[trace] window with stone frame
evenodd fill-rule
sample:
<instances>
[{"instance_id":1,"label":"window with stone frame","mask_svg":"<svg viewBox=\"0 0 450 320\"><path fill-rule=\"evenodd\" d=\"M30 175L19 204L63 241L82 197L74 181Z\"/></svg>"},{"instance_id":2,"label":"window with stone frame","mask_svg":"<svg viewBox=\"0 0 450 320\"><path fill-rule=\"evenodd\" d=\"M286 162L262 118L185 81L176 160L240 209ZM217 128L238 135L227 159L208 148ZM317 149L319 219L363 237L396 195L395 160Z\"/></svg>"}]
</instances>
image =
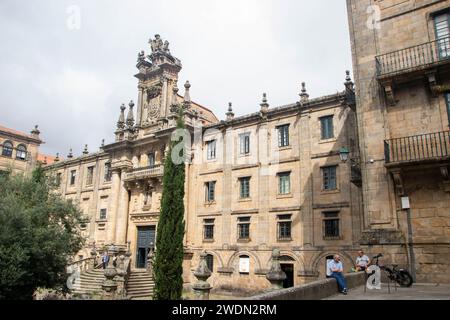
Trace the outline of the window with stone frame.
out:
<instances>
[{"instance_id":1,"label":"window with stone frame","mask_svg":"<svg viewBox=\"0 0 450 320\"><path fill-rule=\"evenodd\" d=\"M292 238L292 215L290 214L287 214L283 215L278 215L278 219L277 226L278 231L277 236L278 234L278 240L291 240Z\"/></svg>"},{"instance_id":2,"label":"window with stone frame","mask_svg":"<svg viewBox=\"0 0 450 320\"><path fill-rule=\"evenodd\" d=\"M278 135L278 145L280 148L289 146L290 145L289 136L289 131L290 125L288 124L284 125L282 125L277 127Z\"/></svg>"},{"instance_id":3,"label":"window with stone frame","mask_svg":"<svg viewBox=\"0 0 450 320\"><path fill-rule=\"evenodd\" d=\"M238 240L250 240L250 222L251 218L249 217L239 217L238 220Z\"/></svg>"},{"instance_id":4,"label":"window with stone frame","mask_svg":"<svg viewBox=\"0 0 450 320\"><path fill-rule=\"evenodd\" d=\"M148 166L151 168L155 167L156 163L156 157L155 152L150 152L148 155Z\"/></svg>"},{"instance_id":5,"label":"window with stone frame","mask_svg":"<svg viewBox=\"0 0 450 320\"><path fill-rule=\"evenodd\" d=\"M58 173L57 172L56 177L55 183L58 188L61 184L62 177L62 173Z\"/></svg>"},{"instance_id":6,"label":"window with stone frame","mask_svg":"<svg viewBox=\"0 0 450 320\"><path fill-rule=\"evenodd\" d=\"M330 116L321 117L320 119L321 127L321 139L324 140L330 139L334 138L334 129L333 118L335 118L332 115Z\"/></svg>"},{"instance_id":7,"label":"window with stone frame","mask_svg":"<svg viewBox=\"0 0 450 320\"><path fill-rule=\"evenodd\" d=\"M437 47L438 51L439 59L446 59L450 58L450 12L448 11L443 13L435 15L434 18L434 23L437 42Z\"/></svg>"},{"instance_id":8,"label":"window with stone frame","mask_svg":"<svg viewBox=\"0 0 450 320\"><path fill-rule=\"evenodd\" d=\"M249 199L250 197L250 177L241 177L243 178L239 178L240 194L239 193L240 199Z\"/></svg>"},{"instance_id":9,"label":"window with stone frame","mask_svg":"<svg viewBox=\"0 0 450 320\"><path fill-rule=\"evenodd\" d=\"M216 181L205 182L205 200L207 203L214 202L215 200L215 191Z\"/></svg>"},{"instance_id":10,"label":"window with stone frame","mask_svg":"<svg viewBox=\"0 0 450 320\"><path fill-rule=\"evenodd\" d=\"M215 219L204 219L203 222L203 240L211 241L214 240L214 231Z\"/></svg>"},{"instance_id":11,"label":"window with stone frame","mask_svg":"<svg viewBox=\"0 0 450 320\"><path fill-rule=\"evenodd\" d=\"M102 208L101 210L100 208L100 212L99 219L102 220L106 220L107 218L107 210L106 208Z\"/></svg>"},{"instance_id":12,"label":"window with stone frame","mask_svg":"<svg viewBox=\"0 0 450 320\"><path fill-rule=\"evenodd\" d=\"M278 191L279 195L286 195L291 194L291 185L290 180L291 172L281 172L283 173L278 173L278 179L279 189Z\"/></svg>"},{"instance_id":13,"label":"window with stone frame","mask_svg":"<svg viewBox=\"0 0 450 320\"><path fill-rule=\"evenodd\" d=\"M206 141L207 149L207 160L212 160L216 159L216 140Z\"/></svg>"},{"instance_id":14,"label":"window with stone frame","mask_svg":"<svg viewBox=\"0 0 450 320\"><path fill-rule=\"evenodd\" d=\"M2 156L8 157L12 157L13 149L13 145L10 141L6 141L3 143L2 150Z\"/></svg>"},{"instance_id":15,"label":"window with stone frame","mask_svg":"<svg viewBox=\"0 0 450 320\"><path fill-rule=\"evenodd\" d=\"M95 166L91 166L87 168L86 183L87 186L91 186L93 183L94 167Z\"/></svg>"},{"instance_id":16,"label":"window with stone frame","mask_svg":"<svg viewBox=\"0 0 450 320\"><path fill-rule=\"evenodd\" d=\"M76 170L71 170L70 173L70 184L71 186L75 185L76 179Z\"/></svg>"},{"instance_id":17,"label":"window with stone frame","mask_svg":"<svg viewBox=\"0 0 450 320\"><path fill-rule=\"evenodd\" d=\"M16 150L16 159L19 160L25 161L27 158L27 149L25 145L22 144L18 146Z\"/></svg>"},{"instance_id":18,"label":"window with stone frame","mask_svg":"<svg viewBox=\"0 0 450 320\"><path fill-rule=\"evenodd\" d=\"M112 163L108 162L106 164L105 162L104 171L104 181L106 182L110 182L111 180L112 175L111 168L111 164Z\"/></svg>"},{"instance_id":19,"label":"window with stone frame","mask_svg":"<svg viewBox=\"0 0 450 320\"><path fill-rule=\"evenodd\" d=\"M323 180L323 190L328 191L337 189L337 166L327 166L329 167L324 167L322 168Z\"/></svg>"},{"instance_id":20,"label":"window with stone frame","mask_svg":"<svg viewBox=\"0 0 450 320\"><path fill-rule=\"evenodd\" d=\"M239 134L239 149L240 155L246 155L250 154L250 133Z\"/></svg>"},{"instance_id":21,"label":"window with stone frame","mask_svg":"<svg viewBox=\"0 0 450 320\"><path fill-rule=\"evenodd\" d=\"M339 211L334 211L332 212L323 212L323 238L326 240L339 240L341 236L340 231L340 224Z\"/></svg>"}]
</instances>

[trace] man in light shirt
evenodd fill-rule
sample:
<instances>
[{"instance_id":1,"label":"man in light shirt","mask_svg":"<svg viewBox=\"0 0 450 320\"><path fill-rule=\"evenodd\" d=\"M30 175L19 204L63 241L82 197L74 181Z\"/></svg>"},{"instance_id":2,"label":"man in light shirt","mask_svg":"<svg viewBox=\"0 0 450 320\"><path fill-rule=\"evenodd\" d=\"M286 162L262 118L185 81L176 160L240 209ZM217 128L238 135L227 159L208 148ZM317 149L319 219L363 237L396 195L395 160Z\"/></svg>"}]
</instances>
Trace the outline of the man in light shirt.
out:
<instances>
[{"instance_id":1,"label":"man in light shirt","mask_svg":"<svg viewBox=\"0 0 450 320\"><path fill-rule=\"evenodd\" d=\"M361 249L358 253L358 256L356 260L356 271L365 271L370 263L370 260L368 256L364 254L364 253Z\"/></svg>"},{"instance_id":2,"label":"man in light shirt","mask_svg":"<svg viewBox=\"0 0 450 320\"><path fill-rule=\"evenodd\" d=\"M328 262L327 267L327 277L336 279L337 283L338 283L339 291L345 295L348 293L346 280L345 279L343 273L343 264L342 264L340 256L336 254L333 259Z\"/></svg>"}]
</instances>

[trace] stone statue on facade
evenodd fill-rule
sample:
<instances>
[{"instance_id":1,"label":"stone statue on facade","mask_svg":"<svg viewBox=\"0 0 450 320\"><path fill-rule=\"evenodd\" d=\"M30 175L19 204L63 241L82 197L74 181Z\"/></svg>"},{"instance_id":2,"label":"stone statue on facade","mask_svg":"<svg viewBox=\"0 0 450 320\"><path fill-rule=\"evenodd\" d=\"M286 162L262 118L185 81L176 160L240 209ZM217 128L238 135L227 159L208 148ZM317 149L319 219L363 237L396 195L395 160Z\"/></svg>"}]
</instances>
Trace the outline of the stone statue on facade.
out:
<instances>
[{"instance_id":1,"label":"stone statue on facade","mask_svg":"<svg viewBox=\"0 0 450 320\"><path fill-rule=\"evenodd\" d=\"M155 35L155 39L154 40L152 39L149 40L149 43L151 46L152 53L163 50L164 44L161 38L160 39L160 35L156 34L158 35Z\"/></svg>"}]
</instances>

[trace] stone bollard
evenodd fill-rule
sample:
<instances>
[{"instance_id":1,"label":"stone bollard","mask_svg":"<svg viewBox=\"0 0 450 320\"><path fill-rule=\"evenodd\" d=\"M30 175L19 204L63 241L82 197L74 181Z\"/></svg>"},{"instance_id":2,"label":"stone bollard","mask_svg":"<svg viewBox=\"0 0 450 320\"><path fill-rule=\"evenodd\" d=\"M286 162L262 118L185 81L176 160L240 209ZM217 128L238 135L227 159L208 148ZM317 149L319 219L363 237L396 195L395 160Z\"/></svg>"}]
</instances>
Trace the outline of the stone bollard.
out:
<instances>
[{"instance_id":1,"label":"stone bollard","mask_svg":"<svg viewBox=\"0 0 450 320\"><path fill-rule=\"evenodd\" d=\"M209 300L209 294L212 287L206 280L211 276L211 272L208 268L206 261L207 253L203 251L200 255L200 262L198 267L194 274L198 281L193 285L193 289L196 300Z\"/></svg>"},{"instance_id":2,"label":"stone bollard","mask_svg":"<svg viewBox=\"0 0 450 320\"><path fill-rule=\"evenodd\" d=\"M117 265L116 270L117 274L114 279L117 285L116 296L119 299L123 299L126 297L125 278L127 274L127 272L125 269L125 255L121 254L118 258L117 261Z\"/></svg>"},{"instance_id":3,"label":"stone bollard","mask_svg":"<svg viewBox=\"0 0 450 320\"><path fill-rule=\"evenodd\" d=\"M266 274L266 277L272 285L271 290L278 290L283 289L283 281L287 278L286 274L282 271L280 263L280 250L278 249L274 249L272 253L272 259L270 271Z\"/></svg>"},{"instance_id":4,"label":"stone bollard","mask_svg":"<svg viewBox=\"0 0 450 320\"><path fill-rule=\"evenodd\" d=\"M117 273L116 268L111 265L107 265L109 266L105 269L104 274L106 279L104 280L102 284L103 294L104 298L113 300L114 299L115 299L117 287L117 283L114 280L115 276L116 278Z\"/></svg>"}]
</instances>

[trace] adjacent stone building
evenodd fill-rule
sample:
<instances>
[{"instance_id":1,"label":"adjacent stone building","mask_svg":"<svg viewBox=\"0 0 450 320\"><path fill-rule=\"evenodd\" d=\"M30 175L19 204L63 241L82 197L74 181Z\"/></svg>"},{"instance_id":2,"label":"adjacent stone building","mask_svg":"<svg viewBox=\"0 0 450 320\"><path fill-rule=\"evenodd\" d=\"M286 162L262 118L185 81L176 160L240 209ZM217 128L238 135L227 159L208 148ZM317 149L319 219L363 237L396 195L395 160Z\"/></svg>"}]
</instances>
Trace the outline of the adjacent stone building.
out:
<instances>
[{"instance_id":1,"label":"adjacent stone building","mask_svg":"<svg viewBox=\"0 0 450 320\"><path fill-rule=\"evenodd\" d=\"M73 157L72 150L65 160L47 167L55 173L63 196L78 203L86 219L82 229L88 241L87 247L79 253L79 258L89 257L93 244L98 248L113 244L122 250L129 248L132 254L132 270L141 270L147 266L147 254L154 245L159 213L162 188L163 162L166 156L170 138L176 126L177 110L181 107L191 142L189 149L190 161L186 164L185 205L186 234L185 239L184 280L187 287L194 282L193 272L197 266L201 252L206 249L208 265L214 273L210 280L215 289L239 291L246 293L260 291L271 286L265 277L270 265L270 257L273 249L280 249L283 270L287 273L286 287L314 280L324 276L326 259L338 252L342 254L348 270L352 267L362 228L362 206L360 169L354 159L359 154L357 138L353 83L348 72L342 92L310 100L304 83L299 97L286 106L270 107L266 94L259 105L255 100L255 113L236 118L230 102L225 120L219 121L209 109L191 100L189 82L184 83L184 96L178 94L177 82L182 63L169 52L169 44L157 36L150 41L152 53L148 56L139 52L137 61L138 101L121 106L113 143L101 146L97 152L89 153L87 146L80 157Z\"/></svg>"},{"instance_id":2,"label":"adjacent stone building","mask_svg":"<svg viewBox=\"0 0 450 320\"><path fill-rule=\"evenodd\" d=\"M397 263L409 266L416 275L418 282L450 282L450 180L448 171L450 163L450 134L449 130L450 108L450 0L347 0L356 87L358 128L361 154L360 165L362 169L364 206L362 244L373 254L380 252L386 253L386 263ZM406 210L409 198L410 211Z\"/></svg>"},{"instance_id":3,"label":"adjacent stone building","mask_svg":"<svg viewBox=\"0 0 450 320\"><path fill-rule=\"evenodd\" d=\"M39 160L39 146L43 143L39 136L40 132L37 126L29 134L2 126L0 126L0 173L5 172L10 172L14 174L29 174L33 169Z\"/></svg>"}]
</instances>

